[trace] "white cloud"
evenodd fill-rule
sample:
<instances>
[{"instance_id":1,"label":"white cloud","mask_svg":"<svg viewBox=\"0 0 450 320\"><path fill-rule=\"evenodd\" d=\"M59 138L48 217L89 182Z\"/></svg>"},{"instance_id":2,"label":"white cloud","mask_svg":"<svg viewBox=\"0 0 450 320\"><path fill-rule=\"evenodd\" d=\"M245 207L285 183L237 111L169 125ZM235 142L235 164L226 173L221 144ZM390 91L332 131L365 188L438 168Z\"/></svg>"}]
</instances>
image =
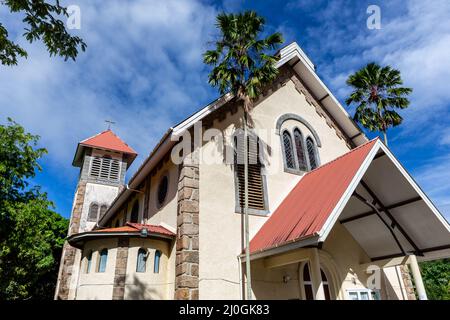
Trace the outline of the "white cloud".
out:
<instances>
[{"instance_id":1,"label":"white cloud","mask_svg":"<svg viewBox=\"0 0 450 320\"><path fill-rule=\"evenodd\" d=\"M448 218L450 214L449 164L448 147L450 143L450 132L448 128L450 121L450 91L447 86L450 76L450 57L448 53L450 40L450 26L447 22L450 16L450 2L445 0L427 1L414 0L410 1L392 1L388 4L381 4L381 12L382 26L381 30L367 30L366 25L366 13L367 3L363 1L356 3L344 0L330 2L320 10L312 11L313 20L318 22L307 30L307 51L318 66L318 71L339 99L343 102L350 91L345 82L349 74L371 61L391 65L401 71L405 85L413 88L410 108L400 111L405 120L401 127L390 135L391 146L395 149L397 156L403 157L415 165L414 175L422 186ZM303 1L295 2L302 5Z\"/></svg>"},{"instance_id":2,"label":"white cloud","mask_svg":"<svg viewBox=\"0 0 450 320\"><path fill-rule=\"evenodd\" d=\"M0 19L10 26L29 53L29 59L19 61L19 66L10 68L2 67L0 82L0 122L10 116L23 125L31 132L41 135L43 145L49 149L48 159L52 165L66 169L69 175L74 174L70 166L77 142L107 128L103 120L110 119L118 122L112 129L141 154L140 161L147 155L168 127L201 106L201 102L209 102L212 93L205 85L207 78L201 55L213 32L216 9L197 0L136 1L125 4L121 1L113 0L98 2L84 1L72 1L81 8L81 29L78 33L88 45L86 52L80 54L76 62L65 62L59 57L50 58L42 45L38 43L31 45L20 40L19 17L5 11L0 13Z\"/></svg>"},{"instance_id":3,"label":"white cloud","mask_svg":"<svg viewBox=\"0 0 450 320\"><path fill-rule=\"evenodd\" d=\"M411 86L414 90L411 99L411 106L402 113L409 118L402 127L406 134L427 122L438 116L442 120L442 112L450 112L448 102L450 98L450 90L448 90L448 80L450 76L450 56L448 52L448 45L450 41L450 24L445 23L450 15L450 1L423 1L393 2L392 7L404 7L405 14L389 18L383 18L390 7L382 8L382 30L367 30L363 24L359 23L359 30L353 26L344 25L340 29L333 22L326 22L325 26L331 23L335 28L328 29L326 39L321 41L321 45L326 41L325 48L339 52L340 48L345 48L345 52L334 59L333 63L325 69L324 73L341 98L346 96L339 93L345 93L345 80L347 76L367 62L376 61L382 64L388 64L400 70L406 86ZM347 13L343 12L335 13L334 19ZM339 6L339 2L333 2L335 6ZM314 34L319 30L313 29ZM341 7L348 7L341 3Z\"/></svg>"}]
</instances>

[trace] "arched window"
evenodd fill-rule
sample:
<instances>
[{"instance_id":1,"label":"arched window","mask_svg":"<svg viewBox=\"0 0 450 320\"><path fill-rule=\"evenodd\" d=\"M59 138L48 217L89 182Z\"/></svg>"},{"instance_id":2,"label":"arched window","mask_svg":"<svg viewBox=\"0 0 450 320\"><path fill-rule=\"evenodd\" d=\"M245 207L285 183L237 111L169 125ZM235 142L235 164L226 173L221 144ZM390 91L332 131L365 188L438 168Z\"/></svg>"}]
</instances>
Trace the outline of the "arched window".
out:
<instances>
[{"instance_id":1,"label":"arched window","mask_svg":"<svg viewBox=\"0 0 450 320\"><path fill-rule=\"evenodd\" d=\"M307 262L304 266L303 271L303 284L305 295L305 299L308 300L314 300L314 297L312 283L310 274L309 269L309 265Z\"/></svg>"},{"instance_id":2,"label":"arched window","mask_svg":"<svg viewBox=\"0 0 450 320\"><path fill-rule=\"evenodd\" d=\"M133 205L130 217L130 222L136 223L138 222L139 214L139 202L140 201L136 200Z\"/></svg>"},{"instance_id":3,"label":"arched window","mask_svg":"<svg viewBox=\"0 0 450 320\"><path fill-rule=\"evenodd\" d=\"M86 257L86 270L85 268L86 273L89 273L91 268L92 260L92 251L89 251L88 255Z\"/></svg>"},{"instance_id":4,"label":"arched window","mask_svg":"<svg viewBox=\"0 0 450 320\"><path fill-rule=\"evenodd\" d=\"M146 270L147 252L145 249L141 248L138 251L136 268L136 272L145 272Z\"/></svg>"},{"instance_id":5,"label":"arched window","mask_svg":"<svg viewBox=\"0 0 450 320\"><path fill-rule=\"evenodd\" d=\"M303 286L306 300L314 300L314 296L313 289L310 272L309 269L309 264L305 262L303 269L303 273L302 277L303 281ZM323 285L323 288L325 296L325 300L331 300L330 289L329 283L327 278L323 270L321 268L321 277Z\"/></svg>"},{"instance_id":6,"label":"arched window","mask_svg":"<svg viewBox=\"0 0 450 320\"><path fill-rule=\"evenodd\" d=\"M316 148L314 143L310 136L306 139L306 143L308 155L308 157L311 171L318 167L317 159Z\"/></svg>"},{"instance_id":7,"label":"arched window","mask_svg":"<svg viewBox=\"0 0 450 320\"><path fill-rule=\"evenodd\" d=\"M108 255L108 251L105 247L105 249L102 249L100 253L100 258L98 266L98 272L104 272L106 271L107 259Z\"/></svg>"},{"instance_id":8,"label":"arched window","mask_svg":"<svg viewBox=\"0 0 450 320\"><path fill-rule=\"evenodd\" d=\"M98 211L99 207L97 203L91 203L91 204L89 208L88 217L88 221L93 222L97 221Z\"/></svg>"},{"instance_id":9,"label":"arched window","mask_svg":"<svg viewBox=\"0 0 450 320\"><path fill-rule=\"evenodd\" d=\"M303 171L307 171L307 164L305 156L303 140L303 137L299 129L295 128L297 129L294 129L294 138L296 153L297 158L297 162L299 166L299 170Z\"/></svg>"},{"instance_id":10,"label":"arched window","mask_svg":"<svg viewBox=\"0 0 450 320\"><path fill-rule=\"evenodd\" d=\"M295 169L296 165L295 164L293 149L292 140L291 136L288 131L283 131L283 139L284 155L286 167L291 169Z\"/></svg>"},{"instance_id":11,"label":"arched window","mask_svg":"<svg viewBox=\"0 0 450 320\"><path fill-rule=\"evenodd\" d=\"M99 219L103 216L107 209L108 208L107 205L101 205L100 210Z\"/></svg>"},{"instance_id":12,"label":"arched window","mask_svg":"<svg viewBox=\"0 0 450 320\"><path fill-rule=\"evenodd\" d=\"M323 284L324 292L325 296L325 300L331 300L330 290L329 283L325 274L323 270L321 270L321 277Z\"/></svg>"},{"instance_id":13,"label":"arched window","mask_svg":"<svg viewBox=\"0 0 450 320\"><path fill-rule=\"evenodd\" d=\"M157 250L155 251L154 262L154 273L159 273L160 264L161 252L162 251Z\"/></svg>"}]
</instances>

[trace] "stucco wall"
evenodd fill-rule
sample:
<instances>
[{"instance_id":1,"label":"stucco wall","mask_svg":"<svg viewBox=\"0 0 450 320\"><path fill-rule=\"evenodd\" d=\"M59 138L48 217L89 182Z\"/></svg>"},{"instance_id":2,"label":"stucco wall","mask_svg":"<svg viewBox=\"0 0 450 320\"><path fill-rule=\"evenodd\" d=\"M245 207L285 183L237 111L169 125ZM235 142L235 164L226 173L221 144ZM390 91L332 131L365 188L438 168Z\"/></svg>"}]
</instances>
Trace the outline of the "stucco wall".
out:
<instances>
[{"instance_id":1,"label":"stucco wall","mask_svg":"<svg viewBox=\"0 0 450 320\"><path fill-rule=\"evenodd\" d=\"M151 180L151 190L149 196L149 202L148 209L149 211L147 223L158 225L164 223L175 229L177 225L176 221L177 211L177 198L178 176L178 167L170 161L167 161L160 170L158 170ZM166 199L161 206L158 203L158 189L161 179L165 174L168 178L168 189Z\"/></svg>"},{"instance_id":2,"label":"stucco wall","mask_svg":"<svg viewBox=\"0 0 450 320\"><path fill-rule=\"evenodd\" d=\"M95 201L100 206L103 204L110 205L113 200L114 200L118 193L118 187L116 186L103 185L103 184L90 183L88 182L86 186L84 201L80 223L80 232L88 231L92 229L97 223L88 221L87 220L90 204Z\"/></svg>"},{"instance_id":3,"label":"stucco wall","mask_svg":"<svg viewBox=\"0 0 450 320\"><path fill-rule=\"evenodd\" d=\"M171 299L173 292L174 274L168 272L168 266L171 261L169 256L170 252L169 244L165 241L152 239L130 239L128 255L127 272L125 284L125 299L144 299L148 300ZM136 272L137 253L140 248L148 250L148 255L145 272ZM162 253L160 260L160 264L159 273L154 273L154 259L156 250L160 250Z\"/></svg>"},{"instance_id":4,"label":"stucco wall","mask_svg":"<svg viewBox=\"0 0 450 320\"><path fill-rule=\"evenodd\" d=\"M223 163L224 155L219 143L214 140L203 145L200 166L200 295L200 299L240 299L239 274L239 264L237 258L242 249L241 238L241 215L235 212L235 193L234 176L231 165ZM275 132L277 119L284 114L289 113L298 114L313 127L321 139L322 147L318 148L319 155L322 164L334 159L349 150L345 142L338 137L333 129L328 126L324 118L318 115L314 107L308 103L303 95L297 91L293 82L289 80L287 84L261 102L252 112L252 117L255 129L268 129L266 133L258 131L260 138L269 146L265 148L267 188L269 211L273 212L291 189L301 178L301 176L284 172L280 138ZM241 116L239 112L233 115L229 115L221 122L215 121L213 126L223 132L227 144L231 145L229 138L240 124ZM251 238L268 218L262 216L250 216L250 230Z\"/></svg>"},{"instance_id":5,"label":"stucco wall","mask_svg":"<svg viewBox=\"0 0 450 320\"><path fill-rule=\"evenodd\" d=\"M299 263L291 264L276 268L271 269L265 268L263 258L252 262L252 288L254 297L259 300L263 299L278 300L300 299L299 274Z\"/></svg>"},{"instance_id":6,"label":"stucco wall","mask_svg":"<svg viewBox=\"0 0 450 320\"><path fill-rule=\"evenodd\" d=\"M75 299L82 300L110 300L112 297L117 248L117 239L103 239L101 240L95 240L87 243L83 251L83 259L82 257L77 291ZM105 272L97 272L98 268L99 258L100 251L104 248L108 249L108 257ZM87 268L87 261L86 257L89 251L93 251L91 267L89 273L86 272Z\"/></svg>"},{"instance_id":7,"label":"stucco wall","mask_svg":"<svg viewBox=\"0 0 450 320\"><path fill-rule=\"evenodd\" d=\"M145 219L144 213L145 203L145 192L135 192L135 194L128 199L128 206L126 210L120 210L112 220L112 226L115 227L117 220L122 226L124 216L126 213L126 221L130 221L132 209L135 201L139 201L139 211L138 222L156 225L164 225L172 230L176 230L177 200L178 172L178 167L168 160L162 166L151 178L148 206L148 219ZM165 201L161 204L158 203L158 189L162 176L168 176L168 189Z\"/></svg>"},{"instance_id":8,"label":"stucco wall","mask_svg":"<svg viewBox=\"0 0 450 320\"><path fill-rule=\"evenodd\" d=\"M125 286L124 299L171 299L173 296L174 278L174 256L172 248L168 241L155 239L131 238L129 242ZM95 300L108 300L112 299L115 272L116 266L117 242L117 238L93 240L86 243L83 251L83 255L80 266L80 274L77 280L78 284L75 299L84 300L84 299ZM149 253L145 272L136 272L137 255L140 248L147 249ZM100 251L104 248L108 248L108 257L105 272L98 272L99 257ZM154 273L154 258L156 249L162 252L160 260L159 273ZM89 273L87 273L87 256L91 250L93 252L91 265Z\"/></svg>"}]
</instances>

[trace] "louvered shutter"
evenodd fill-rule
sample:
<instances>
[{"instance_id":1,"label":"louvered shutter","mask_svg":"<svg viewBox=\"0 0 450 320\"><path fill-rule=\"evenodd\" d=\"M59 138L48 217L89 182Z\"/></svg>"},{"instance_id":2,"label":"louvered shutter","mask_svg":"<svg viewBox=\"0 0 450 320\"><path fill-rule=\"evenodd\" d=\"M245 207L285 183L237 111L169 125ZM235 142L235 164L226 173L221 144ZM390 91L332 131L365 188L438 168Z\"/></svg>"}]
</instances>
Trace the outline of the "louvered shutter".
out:
<instances>
[{"instance_id":1,"label":"louvered shutter","mask_svg":"<svg viewBox=\"0 0 450 320\"><path fill-rule=\"evenodd\" d=\"M102 162L101 158L95 157L94 157L92 161L90 176L98 178L100 176L101 166L102 166Z\"/></svg>"},{"instance_id":2,"label":"louvered shutter","mask_svg":"<svg viewBox=\"0 0 450 320\"><path fill-rule=\"evenodd\" d=\"M105 157L101 159L102 161L101 169L100 173L100 177L103 179L109 179L109 176L111 164L111 159Z\"/></svg>"},{"instance_id":3,"label":"louvered shutter","mask_svg":"<svg viewBox=\"0 0 450 320\"><path fill-rule=\"evenodd\" d=\"M92 161L91 169L90 174L91 177L114 181L118 181L120 176L120 162L117 160L106 156L102 158L98 157L94 157Z\"/></svg>"},{"instance_id":4,"label":"louvered shutter","mask_svg":"<svg viewBox=\"0 0 450 320\"><path fill-rule=\"evenodd\" d=\"M261 173L261 164L259 156L259 147L258 138L253 135L249 135L248 140L248 207L257 210L264 210L265 208L263 180ZM243 142L239 143L239 136L235 140L236 152L235 157L236 163L235 167L238 187L238 192L239 204L242 209L244 206L244 196L245 180L244 163Z\"/></svg>"},{"instance_id":5,"label":"louvered shutter","mask_svg":"<svg viewBox=\"0 0 450 320\"><path fill-rule=\"evenodd\" d=\"M110 176L109 174L110 180L117 181L119 178L120 168L120 164L118 160L112 160L111 165Z\"/></svg>"}]
</instances>

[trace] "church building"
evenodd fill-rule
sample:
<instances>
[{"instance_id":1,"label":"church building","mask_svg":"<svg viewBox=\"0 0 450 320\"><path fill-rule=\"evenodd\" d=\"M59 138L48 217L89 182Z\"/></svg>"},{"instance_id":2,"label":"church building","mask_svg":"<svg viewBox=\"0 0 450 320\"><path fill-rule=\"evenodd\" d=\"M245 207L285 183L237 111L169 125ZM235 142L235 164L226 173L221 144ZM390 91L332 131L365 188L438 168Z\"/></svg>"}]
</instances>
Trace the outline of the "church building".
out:
<instances>
[{"instance_id":1,"label":"church building","mask_svg":"<svg viewBox=\"0 0 450 320\"><path fill-rule=\"evenodd\" d=\"M254 105L250 113L251 124L246 149L242 137L243 109L231 94L226 94L169 129L127 182L125 173L137 156L136 152L110 130L79 142L72 164L80 170L72 209L67 241L64 247L54 299L246 299L247 279L245 261L244 214L245 183L243 159L248 158L248 205L250 237L251 299L388 300L427 299L417 262L450 257L450 225L411 176L382 141L368 139L317 75L313 64L297 44L292 43L279 51L278 76Z\"/></svg>"}]
</instances>

